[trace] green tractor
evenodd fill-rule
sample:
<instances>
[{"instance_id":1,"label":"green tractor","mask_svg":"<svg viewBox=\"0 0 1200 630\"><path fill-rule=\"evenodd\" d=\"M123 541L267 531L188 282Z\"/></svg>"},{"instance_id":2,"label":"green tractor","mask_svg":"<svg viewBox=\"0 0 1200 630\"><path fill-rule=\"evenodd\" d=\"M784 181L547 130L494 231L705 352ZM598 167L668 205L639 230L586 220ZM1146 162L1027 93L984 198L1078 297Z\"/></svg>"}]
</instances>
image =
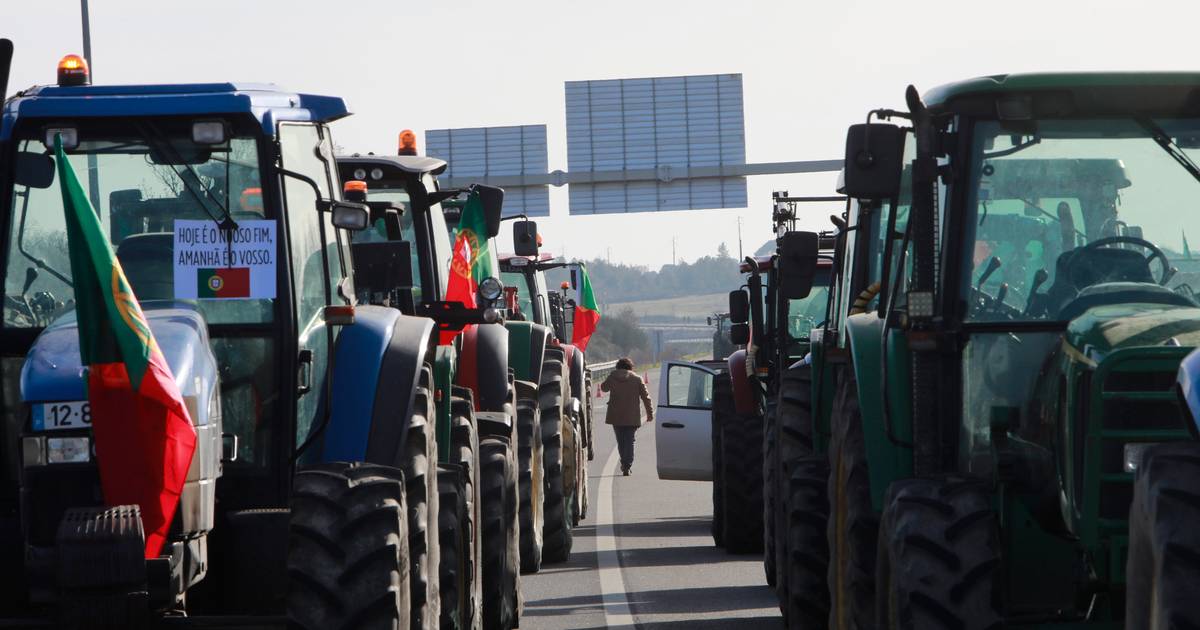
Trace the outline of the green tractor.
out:
<instances>
[{"instance_id":1,"label":"green tractor","mask_svg":"<svg viewBox=\"0 0 1200 630\"><path fill-rule=\"evenodd\" d=\"M501 257L500 266L505 285L512 289L511 319L506 322L513 345L530 348L524 360L515 354L510 364L521 380L527 376L538 385L537 423L530 425L529 452L540 451L544 492L541 531L528 533L528 538L538 537L542 547L541 558L548 562L566 562L573 544L573 529L586 514L586 464L589 433L588 376L583 350L569 343L566 295L548 288L544 271L569 265L538 252L537 224L526 219L514 224L514 254ZM531 438L540 434L540 440Z\"/></svg>"},{"instance_id":2,"label":"green tractor","mask_svg":"<svg viewBox=\"0 0 1200 630\"><path fill-rule=\"evenodd\" d=\"M905 111L877 110L873 117L908 120L908 127L872 122L851 127L847 141L843 192L881 210L871 248L846 248L879 261L882 282L874 309L841 319L828 364L845 348L830 419L827 541L831 628L1124 627L1144 627L1148 619L1195 616L1175 598L1147 598L1146 592L1185 588L1180 572L1163 572L1150 588L1126 566L1146 568L1144 554L1163 553L1151 543L1130 545L1134 472L1153 463L1139 483L1182 483L1194 468L1169 457L1143 457L1172 447L1148 445L1193 440L1177 397L1176 373L1184 356L1200 342L1200 309L1191 285L1199 276L1185 237L1200 230L1200 221L1181 211L1200 188L1200 107L1195 100L1200 74L1059 74L986 77L940 87L922 98L910 87ZM1169 530L1193 514L1141 501L1153 511L1137 519Z\"/></svg>"},{"instance_id":3,"label":"green tractor","mask_svg":"<svg viewBox=\"0 0 1200 630\"><path fill-rule=\"evenodd\" d=\"M741 348L729 354L725 368L714 377L713 420L714 538L731 553L763 553L768 584L777 585L778 552L775 532L785 526L779 506L783 433L777 422L777 400L786 370L807 355L811 330L824 319L832 255L818 256L822 241L816 233L795 231L795 204L824 198L793 198L777 193L774 217L778 250L770 256L745 259L740 270L747 275L746 287L730 293L731 341Z\"/></svg>"},{"instance_id":4,"label":"green tractor","mask_svg":"<svg viewBox=\"0 0 1200 630\"><path fill-rule=\"evenodd\" d=\"M465 189L440 189L436 176L447 168L443 160L417 155L357 155L337 158L347 197L356 197L370 207L372 228L356 233L352 243L359 301L390 306L407 314L428 317L437 322L441 344L436 347L433 374L439 461L442 624L452 628L516 628L522 605L519 570L515 412L516 390L508 364L508 336L501 323L501 287L496 277L481 281L474 309L446 300L452 247L446 220L456 221L460 199L474 196L483 206L490 239L499 231L504 191L480 185Z\"/></svg>"}]
</instances>

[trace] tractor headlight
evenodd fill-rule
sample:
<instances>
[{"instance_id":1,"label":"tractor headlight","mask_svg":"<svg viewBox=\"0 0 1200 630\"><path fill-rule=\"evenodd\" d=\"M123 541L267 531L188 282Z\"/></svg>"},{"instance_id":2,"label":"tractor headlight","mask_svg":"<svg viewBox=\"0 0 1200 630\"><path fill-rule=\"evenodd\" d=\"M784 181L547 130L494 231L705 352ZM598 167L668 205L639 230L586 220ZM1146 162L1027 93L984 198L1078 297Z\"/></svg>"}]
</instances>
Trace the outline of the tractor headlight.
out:
<instances>
[{"instance_id":1,"label":"tractor headlight","mask_svg":"<svg viewBox=\"0 0 1200 630\"><path fill-rule=\"evenodd\" d=\"M48 464L69 463L85 463L90 461L90 440L86 437L64 437L60 438L50 437L47 441L47 460Z\"/></svg>"},{"instance_id":2,"label":"tractor headlight","mask_svg":"<svg viewBox=\"0 0 1200 630\"><path fill-rule=\"evenodd\" d=\"M204 145L217 145L226 142L226 130L224 121L195 121L192 127L192 138L194 143Z\"/></svg>"},{"instance_id":3,"label":"tractor headlight","mask_svg":"<svg viewBox=\"0 0 1200 630\"><path fill-rule=\"evenodd\" d=\"M1124 445L1123 468L1125 473L1136 473L1144 452L1148 448L1156 445L1156 443L1128 443Z\"/></svg>"},{"instance_id":4,"label":"tractor headlight","mask_svg":"<svg viewBox=\"0 0 1200 630\"><path fill-rule=\"evenodd\" d=\"M478 291L481 298L488 302L494 301L500 298L503 292L503 284L496 277L487 277L481 281L478 287Z\"/></svg>"}]
</instances>

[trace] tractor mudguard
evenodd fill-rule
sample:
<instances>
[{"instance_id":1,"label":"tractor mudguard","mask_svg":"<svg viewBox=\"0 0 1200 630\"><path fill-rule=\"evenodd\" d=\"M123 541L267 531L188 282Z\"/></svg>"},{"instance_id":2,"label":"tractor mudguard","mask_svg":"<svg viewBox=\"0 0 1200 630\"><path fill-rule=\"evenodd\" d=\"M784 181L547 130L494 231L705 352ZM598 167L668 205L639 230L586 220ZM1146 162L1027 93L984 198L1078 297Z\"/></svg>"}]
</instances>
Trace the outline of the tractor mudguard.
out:
<instances>
[{"instance_id":1,"label":"tractor mudguard","mask_svg":"<svg viewBox=\"0 0 1200 630\"><path fill-rule=\"evenodd\" d=\"M727 363L732 385L735 410L737 414L744 416L757 415L757 409L752 388L747 371L747 351L743 349L730 354L727 359Z\"/></svg>"},{"instance_id":2,"label":"tractor mudguard","mask_svg":"<svg viewBox=\"0 0 1200 630\"><path fill-rule=\"evenodd\" d=\"M548 327L525 321L508 321L504 324L509 336L509 349L508 366L513 369L516 379L540 384L542 364L552 331Z\"/></svg>"},{"instance_id":3,"label":"tractor mudguard","mask_svg":"<svg viewBox=\"0 0 1200 630\"><path fill-rule=\"evenodd\" d=\"M323 434L320 462L364 462L395 466L403 453L403 438L423 366L426 362L434 325L431 319L403 315L397 309L375 306L357 306L354 323L342 328L336 341L332 378L332 406L329 423Z\"/></svg>"},{"instance_id":4,"label":"tractor mudguard","mask_svg":"<svg viewBox=\"0 0 1200 630\"><path fill-rule=\"evenodd\" d=\"M463 334L459 368L456 380L457 384L473 390L476 411L503 411L508 399L509 334L503 326L492 324L470 326Z\"/></svg>"},{"instance_id":5,"label":"tractor mudguard","mask_svg":"<svg viewBox=\"0 0 1200 630\"><path fill-rule=\"evenodd\" d=\"M883 398L882 381L885 368L881 366L881 338L883 331L883 320L874 312L850 315L845 321L852 367L857 381L867 458L869 465L872 503L877 510L882 510L886 491L891 481L912 477L912 451L909 445L911 438L911 356L903 332L893 329L889 332L886 373L887 378L891 432L889 437L883 414L882 402ZM831 422L838 422L840 418L832 417Z\"/></svg>"},{"instance_id":6,"label":"tractor mudguard","mask_svg":"<svg viewBox=\"0 0 1200 630\"><path fill-rule=\"evenodd\" d=\"M571 390L571 395L582 400L585 389L585 368L584 353L576 346L569 344L562 344L561 347L565 352L569 368L569 382Z\"/></svg>"}]
</instances>

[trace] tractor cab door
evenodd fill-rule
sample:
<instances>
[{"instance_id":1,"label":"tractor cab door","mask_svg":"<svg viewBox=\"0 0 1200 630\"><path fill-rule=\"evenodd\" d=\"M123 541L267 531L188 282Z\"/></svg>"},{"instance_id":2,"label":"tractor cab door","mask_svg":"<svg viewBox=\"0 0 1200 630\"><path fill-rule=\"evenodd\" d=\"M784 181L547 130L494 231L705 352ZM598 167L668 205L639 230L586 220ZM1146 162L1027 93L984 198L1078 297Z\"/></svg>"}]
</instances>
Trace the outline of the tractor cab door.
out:
<instances>
[{"instance_id":1,"label":"tractor cab door","mask_svg":"<svg viewBox=\"0 0 1200 630\"><path fill-rule=\"evenodd\" d=\"M708 481L712 480L711 437L711 417L714 371L702 365L692 363L668 361L662 364L657 401L655 433L658 475L660 479Z\"/></svg>"}]
</instances>

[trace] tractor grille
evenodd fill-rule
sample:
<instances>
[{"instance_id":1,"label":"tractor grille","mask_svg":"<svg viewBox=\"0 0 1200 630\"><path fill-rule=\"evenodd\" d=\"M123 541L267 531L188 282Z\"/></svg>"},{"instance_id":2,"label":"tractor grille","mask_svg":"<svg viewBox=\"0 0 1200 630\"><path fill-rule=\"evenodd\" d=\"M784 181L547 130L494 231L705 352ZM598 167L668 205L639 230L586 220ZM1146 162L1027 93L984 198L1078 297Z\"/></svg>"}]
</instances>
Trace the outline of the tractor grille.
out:
<instances>
[{"instance_id":1,"label":"tractor grille","mask_svg":"<svg viewBox=\"0 0 1200 630\"><path fill-rule=\"evenodd\" d=\"M1129 443L1171 441L1187 438L1185 420L1174 391L1178 360L1130 359L1119 362L1105 377L1099 394L1101 425L1099 449L1100 479L1098 508L1100 518L1122 521L1127 519L1133 492L1132 475L1124 471L1124 446Z\"/></svg>"}]
</instances>

